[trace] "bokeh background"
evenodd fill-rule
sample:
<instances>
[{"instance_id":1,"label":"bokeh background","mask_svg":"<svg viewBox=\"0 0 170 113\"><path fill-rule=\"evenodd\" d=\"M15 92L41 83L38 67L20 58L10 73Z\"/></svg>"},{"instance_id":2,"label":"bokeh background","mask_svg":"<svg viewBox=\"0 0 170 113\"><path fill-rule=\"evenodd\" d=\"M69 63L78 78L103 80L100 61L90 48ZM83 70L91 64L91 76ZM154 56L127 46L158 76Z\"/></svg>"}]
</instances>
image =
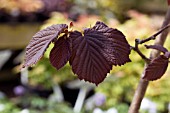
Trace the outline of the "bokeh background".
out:
<instances>
[{"instance_id":1,"label":"bokeh background","mask_svg":"<svg viewBox=\"0 0 170 113\"><path fill-rule=\"evenodd\" d=\"M50 65L50 63L48 59L50 50L53 46L52 43L47 50L43 58L36 65L21 72L20 67L23 61L25 52L25 48L34 34L40 30L54 24L68 23L73 22L74 26L73 29L83 30L84 28L92 26L99 20L105 22L110 27L117 28L125 34L128 41L133 46L135 38L145 39L155 33L161 26L168 6L165 0L0 0L0 113L72 113L76 112L85 113L126 113L130 104L144 67L144 61L140 58L138 54L132 51L130 57L132 62L120 67L113 66L113 68L104 81L97 88L95 85L78 80L76 75L72 73L71 68L68 64L58 71ZM170 70L168 69L165 75L161 79L150 83L140 110L141 113L170 113ZM140 48L145 55L149 57L150 50L146 50L142 45ZM170 51L170 41L168 37L165 45ZM151 41L146 44L153 44L155 41Z\"/></svg>"}]
</instances>

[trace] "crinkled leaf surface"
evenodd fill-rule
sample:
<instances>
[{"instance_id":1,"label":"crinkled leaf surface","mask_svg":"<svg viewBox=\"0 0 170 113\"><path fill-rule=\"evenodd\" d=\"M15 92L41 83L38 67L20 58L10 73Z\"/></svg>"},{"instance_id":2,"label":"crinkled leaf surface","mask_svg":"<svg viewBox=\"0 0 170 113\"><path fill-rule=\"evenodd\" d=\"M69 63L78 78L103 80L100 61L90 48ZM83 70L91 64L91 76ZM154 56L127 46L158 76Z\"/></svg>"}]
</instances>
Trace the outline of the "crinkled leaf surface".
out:
<instances>
[{"instance_id":1,"label":"crinkled leaf surface","mask_svg":"<svg viewBox=\"0 0 170 113\"><path fill-rule=\"evenodd\" d=\"M143 79L150 80L156 80L162 77L165 72L166 72L168 65L168 58L167 58L163 55L161 55L151 61L150 64L149 63L146 69L144 74Z\"/></svg>"},{"instance_id":2,"label":"crinkled leaf surface","mask_svg":"<svg viewBox=\"0 0 170 113\"><path fill-rule=\"evenodd\" d=\"M110 28L102 22L96 22L96 24L92 29L95 31L97 31L101 32L96 34L92 32L91 31L90 37L99 37L97 36L102 35L104 39L106 39L107 40L102 40L101 38L101 40L103 44L103 50L101 51L102 55L110 62L110 64L117 66L115 65L124 65L126 63L132 61L129 59L129 55L131 50L130 51L130 46L127 41L124 35L123 34L123 33L116 29Z\"/></svg>"},{"instance_id":3,"label":"crinkled leaf surface","mask_svg":"<svg viewBox=\"0 0 170 113\"><path fill-rule=\"evenodd\" d=\"M65 65L69 59L71 54L70 49L69 43L68 39L66 35L65 35L61 37L55 42L55 43L53 48L50 53L50 61L53 66L57 69L59 69Z\"/></svg>"},{"instance_id":4,"label":"crinkled leaf surface","mask_svg":"<svg viewBox=\"0 0 170 113\"><path fill-rule=\"evenodd\" d=\"M72 55L69 61L74 73L78 75L79 78L96 84L96 85L103 81L107 74L112 68L112 65L122 65L130 61L129 57L130 51L130 47L126 40L124 35L119 31L115 29L107 27L104 23L100 22L97 22L95 26L92 28L85 29L83 34L77 31L72 32L70 35L71 45L72 51Z\"/></svg>"},{"instance_id":5,"label":"crinkled leaf surface","mask_svg":"<svg viewBox=\"0 0 170 113\"><path fill-rule=\"evenodd\" d=\"M43 55L49 44L56 38L57 38L60 33L65 32L63 31L69 27L65 24L56 24L58 25L53 25L49 27L48 27L45 29L40 31L35 34L26 48L25 63L24 61L23 67L27 67L32 65L33 64L37 63L37 62Z\"/></svg>"},{"instance_id":6,"label":"crinkled leaf surface","mask_svg":"<svg viewBox=\"0 0 170 113\"><path fill-rule=\"evenodd\" d=\"M165 53L169 51L161 45L146 45L144 46L148 49L153 49L160 50L158 51Z\"/></svg>"}]
</instances>

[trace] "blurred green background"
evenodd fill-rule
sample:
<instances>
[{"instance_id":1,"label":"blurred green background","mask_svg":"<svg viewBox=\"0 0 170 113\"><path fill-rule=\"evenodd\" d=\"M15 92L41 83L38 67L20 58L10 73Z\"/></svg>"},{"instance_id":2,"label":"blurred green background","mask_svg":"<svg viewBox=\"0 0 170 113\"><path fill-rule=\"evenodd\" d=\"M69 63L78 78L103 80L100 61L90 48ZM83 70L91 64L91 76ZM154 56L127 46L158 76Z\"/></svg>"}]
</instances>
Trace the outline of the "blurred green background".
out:
<instances>
[{"instance_id":1,"label":"blurred green background","mask_svg":"<svg viewBox=\"0 0 170 113\"><path fill-rule=\"evenodd\" d=\"M137 38L143 39L148 37L155 33L160 27L163 21L167 8L166 0L113 0L0 0L0 53L2 60L0 60L0 113L74 113L73 109L78 93L81 88L76 87L72 81L76 80L77 76L72 73L71 68L68 64L60 70L58 71L51 65L48 59L49 57L49 53L53 46L53 44L48 48L44 56L35 66L28 69L28 71L20 73L20 65L23 61L24 57L24 50L30 39L37 31L53 24L59 24L64 23L68 24L73 21L74 26L72 30L82 30L87 27L93 26L97 20L103 21L110 27L116 28L124 33L129 43L134 47L134 40ZM132 99L144 66L144 62L136 52L132 51L130 57L132 61L123 66L119 67L114 66L107 78L97 87L86 86L88 87L87 95L80 113L102 113L93 111L98 108L105 112L111 108L115 108L120 113L126 113ZM170 71L169 68L161 79L150 83L145 97L156 105L157 113L168 113L168 106L170 102ZM102 104L98 105L95 100L95 94L103 94L101 101ZM142 45L140 48L145 55L149 57L150 50L146 50ZM55 88L60 88L63 93L63 98L59 98L59 90L55 91ZM168 37L165 45L170 51L170 41ZM156 113L154 112L149 112L149 110L141 109L140 113ZM73 88L69 88L67 84L72 84ZM146 44L153 44L155 41L151 41ZM90 99L90 108L88 105L88 101ZM94 102L91 98L94 97ZM6 52L8 56L5 56Z\"/></svg>"}]
</instances>

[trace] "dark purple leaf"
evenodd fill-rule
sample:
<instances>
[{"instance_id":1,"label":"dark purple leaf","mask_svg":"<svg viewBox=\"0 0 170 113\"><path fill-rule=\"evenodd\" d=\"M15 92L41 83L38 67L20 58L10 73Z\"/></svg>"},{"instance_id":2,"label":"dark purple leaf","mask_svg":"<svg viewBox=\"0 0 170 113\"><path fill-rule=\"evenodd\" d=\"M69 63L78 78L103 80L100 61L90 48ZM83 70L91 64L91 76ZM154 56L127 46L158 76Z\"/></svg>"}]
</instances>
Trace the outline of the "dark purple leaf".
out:
<instances>
[{"instance_id":1,"label":"dark purple leaf","mask_svg":"<svg viewBox=\"0 0 170 113\"><path fill-rule=\"evenodd\" d=\"M168 4L169 6L170 4L170 0L167 0Z\"/></svg>"},{"instance_id":2,"label":"dark purple leaf","mask_svg":"<svg viewBox=\"0 0 170 113\"><path fill-rule=\"evenodd\" d=\"M164 53L165 53L169 51L161 45L146 45L144 46L148 49L155 49Z\"/></svg>"},{"instance_id":3,"label":"dark purple leaf","mask_svg":"<svg viewBox=\"0 0 170 113\"><path fill-rule=\"evenodd\" d=\"M86 81L88 81L96 84L96 85L103 81L106 76L107 73L111 70L112 66L112 65L109 64L105 58L100 52L101 46L101 44L95 43L92 39L91 41L90 37L82 36L82 34L80 32L76 31L72 33L71 32L70 36L72 39L72 55L69 61L70 61L70 64L72 67L73 72L78 75L79 79L83 79Z\"/></svg>"},{"instance_id":4,"label":"dark purple leaf","mask_svg":"<svg viewBox=\"0 0 170 113\"><path fill-rule=\"evenodd\" d=\"M53 40L59 36L59 34L64 32L68 27L66 24L56 24L58 25L53 25L49 27L47 27L47 28L36 33L31 40L29 44L26 48L25 63L24 61L23 67L27 67L32 65L33 64L37 63L37 62L43 55L48 46Z\"/></svg>"},{"instance_id":5,"label":"dark purple leaf","mask_svg":"<svg viewBox=\"0 0 170 113\"><path fill-rule=\"evenodd\" d=\"M96 31L100 31L98 32L102 33L103 37L108 39L102 42L104 47L104 49L102 53L105 57L111 64L116 66L117 65L124 65L126 63L132 61L129 58L130 50L130 46L127 41L124 35L123 34L123 33L116 29L110 28L102 22L96 22L96 25L92 28ZM93 34L93 30L90 35L91 35L92 38L94 36L98 37L97 35L99 34Z\"/></svg>"},{"instance_id":6,"label":"dark purple leaf","mask_svg":"<svg viewBox=\"0 0 170 113\"><path fill-rule=\"evenodd\" d=\"M55 69L59 69L65 65L69 59L71 54L70 53L70 48L67 36L65 35L61 37L56 41L54 46L50 53L50 61L53 66L57 68Z\"/></svg>"},{"instance_id":7,"label":"dark purple leaf","mask_svg":"<svg viewBox=\"0 0 170 113\"><path fill-rule=\"evenodd\" d=\"M122 65L130 61L129 57L130 51L130 47L126 40L124 35L119 31L115 29L107 27L104 23L100 22L97 22L95 26L92 28L85 29L83 34L77 31L75 31L70 34L70 38L72 46L71 45L72 51L72 55L69 61L74 73L78 75L79 78L96 84L96 85L103 81L107 74L112 68L112 65Z\"/></svg>"},{"instance_id":8,"label":"dark purple leaf","mask_svg":"<svg viewBox=\"0 0 170 113\"><path fill-rule=\"evenodd\" d=\"M148 63L147 69L146 67L145 72L143 78L143 79L150 80L156 80L162 77L166 70L167 70L168 64L168 58L167 58L163 55L161 55L151 61L149 65Z\"/></svg>"}]
</instances>

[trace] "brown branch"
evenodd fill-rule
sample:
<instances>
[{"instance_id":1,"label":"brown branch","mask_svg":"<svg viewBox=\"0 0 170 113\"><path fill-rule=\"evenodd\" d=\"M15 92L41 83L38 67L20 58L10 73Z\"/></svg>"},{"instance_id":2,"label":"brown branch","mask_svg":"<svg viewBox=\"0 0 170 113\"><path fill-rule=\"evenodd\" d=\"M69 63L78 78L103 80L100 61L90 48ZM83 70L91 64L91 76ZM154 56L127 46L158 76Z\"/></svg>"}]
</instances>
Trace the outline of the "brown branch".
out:
<instances>
[{"instance_id":1,"label":"brown branch","mask_svg":"<svg viewBox=\"0 0 170 113\"><path fill-rule=\"evenodd\" d=\"M142 40L138 39L135 39L135 47L131 46L131 50L132 49L138 53L141 57L141 58L145 60L146 63L149 63L150 61L150 59L145 56L140 50L138 47L139 44L142 44L151 40L155 40L156 39L156 35L157 36L165 30L169 28L170 26L170 24L168 24L168 25L164 27L157 32L153 35L148 38ZM147 47L146 44L145 46Z\"/></svg>"},{"instance_id":2,"label":"brown branch","mask_svg":"<svg viewBox=\"0 0 170 113\"><path fill-rule=\"evenodd\" d=\"M131 45L131 49L132 49L138 53L141 58L145 60L146 63L149 63L150 59L147 58L140 50L138 46L140 43L139 44L140 40L139 39L135 39L135 47L132 47Z\"/></svg>"},{"instance_id":3,"label":"brown branch","mask_svg":"<svg viewBox=\"0 0 170 113\"><path fill-rule=\"evenodd\" d=\"M139 109L140 109L141 102L144 96L148 86L149 82L150 81L147 81L141 78L137 88L135 92L135 95L134 96L128 112L129 113L139 113ZM155 44L158 44L163 46L164 43L166 39L167 35L169 31L169 29L164 30L161 34L160 37L155 40ZM170 22L170 7L169 5L164 21L162 27L163 28L169 24ZM159 51L155 51L153 50L150 55L150 58L155 58L158 54L159 56ZM144 70L142 75L145 74L145 70ZM147 65L146 63L145 67L145 69Z\"/></svg>"},{"instance_id":4,"label":"brown branch","mask_svg":"<svg viewBox=\"0 0 170 113\"><path fill-rule=\"evenodd\" d=\"M167 30L170 26L170 24L166 25L164 28L164 26L157 32L153 35L148 38L141 40L140 39L138 43L141 44L142 44L151 40L155 40L156 39L156 35L157 36L163 32L163 31Z\"/></svg>"}]
</instances>

